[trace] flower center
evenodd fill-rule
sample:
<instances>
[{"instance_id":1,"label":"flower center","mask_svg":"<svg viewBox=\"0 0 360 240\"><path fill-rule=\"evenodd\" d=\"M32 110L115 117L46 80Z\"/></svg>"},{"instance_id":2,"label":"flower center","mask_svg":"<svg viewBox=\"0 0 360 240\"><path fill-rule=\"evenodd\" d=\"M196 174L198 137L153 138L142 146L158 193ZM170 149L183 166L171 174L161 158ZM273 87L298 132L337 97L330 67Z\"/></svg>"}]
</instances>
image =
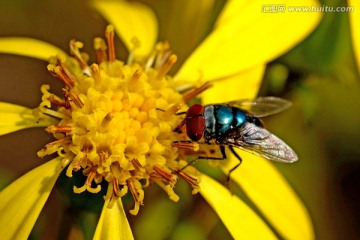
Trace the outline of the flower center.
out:
<instances>
[{"instance_id":1,"label":"flower center","mask_svg":"<svg viewBox=\"0 0 360 240\"><path fill-rule=\"evenodd\" d=\"M86 55L80 52L83 43L70 41L70 47L73 57L58 56L52 59L47 69L64 83L63 96L59 97L49 92L49 86L44 84L41 88L43 95L41 105L33 112L41 118L44 114L58 119L58 124L47 127L46 131L52 134L57 139L48 144L37 154L41 157L56 153L62 161L67 177L72 177L73 172L80 171L87 177L83 186L73 186L74 192L79 193L86 191L97 194L101 189L100 182L105 181L109 183L105 198L111 207L117 199L130 192L134 198L135 208L129 212L136 215L144 199L143 187L154 182L164 189L172 200L176 201L180 198L174 193L173 188L177 181L178 176L186 180L194 189L194 193L198 191L198 182L195 170L190 166L184 170L180 170L186 163L178 160L178 149L172 146L172 141L178 140L185 137L173 130L181 123L181 117L175 114L195 92L182 95L175 91L174 81L167 74L171 67L176 61L176 56L171 54L166 43L159 43L145 64L133 62L131 53L127 65L116 59L113 39L115 33L111 25L106 29L106 41L97 37L94 42L98 64L88 65Z\"/></svg>"}]
</instances>

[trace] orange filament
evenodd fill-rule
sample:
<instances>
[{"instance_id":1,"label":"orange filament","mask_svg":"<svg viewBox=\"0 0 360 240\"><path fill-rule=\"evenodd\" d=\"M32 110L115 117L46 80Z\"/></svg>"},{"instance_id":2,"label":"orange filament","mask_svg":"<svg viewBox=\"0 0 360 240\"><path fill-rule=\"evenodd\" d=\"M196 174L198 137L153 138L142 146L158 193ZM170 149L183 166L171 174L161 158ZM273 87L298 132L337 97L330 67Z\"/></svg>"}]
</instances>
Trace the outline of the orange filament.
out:
<instances>
[{"instance_id":1,"label":"orange filament","mask_svg":"<svg viewBox=\"0 0 360 240\"><path fill-rule=\"evenodd\" d=\"M71 126L64 125L60 125L54 126L56 125L52 125L48 127L44 130L47 131L49 133L70 133L72 129Z\"/></svg>"},{"instance_id":2,"label":"orange filament","mask_svg":"<svg viewBox=\"0 0 360 240\"><path fill-rule=\"evenodd\" d=\"M116 59L115 51L114 40L114 27L110 25L106 28L106 30L105 35L107 40L108 50L109 62L114 62Z\"/></svg>"},{"instance_id":3,"label":"orange filament","mask_svg":"<svg viewBox=\"0 0 360 240\"><path fill-rule=\"evenodd\" d=\"M63 90L64 95L66 99L69 98L71 99L78 108L82 108L84 105L83 103L77 94L71 91L70 92L63 88L62 90Z\"/></svg>"},{"instance_id":4,"label":"orange filament","mask_svg":"<svg viewBox=\"0 0 360 240\"><path fill-rule=\"evenodd\" d=\"M70 50L72 54L75 58L80 64L80 67L84 70L88 68L88 66L86 62L80 52L79 49L83 47L83 43L73 40L71 40L70 43Z\"/></svg>"},{"instance_id":5,"label":"orange filament","mask_svg":"<svg viewBox=\"0 0 360 240\"><path fill-rule=\"evenodd\" d=\"M177 60L177 56L173 54L172 54L160 68L158 73L157 78L160 79L164 77L169 71L175 63Z\"/></svg>"},{"instance_id":6,"label":"orange filament","mask_svg":"<svg viewBox=\"0 0 360 240\"><path fill-rule=\"evenodd\" d=\"M175 147L183 149L187 149L193 151L198 151L199 149L199 144L197 142L189 141L176 141L172 142L172 147Z\"/></svg>"},{"instance_id":7,"label":"orange filament","mask_svg":"<svg viewBox=\"0 0 360 240\"><path fill-rule=\"evenodd\" d=\"M164 181L168 184L173 187L176 184L177 180L177 179L176 175L172 174L168 172L164 169L156 165L153 168L156 174L152 176L156 176L156 175L160 176L160 179Z\"/></svg>"},{"instance_id":8,"label":"orange filament","mask_svg":"<svg viewBox=\"0 0 360 240\"><path fill-rule=\"evenodd\" d=\"M198 179L191 176L185 172L179 169L176 169L175 172L190 185L194 189L199 189L199 183Z\"/></svg>"},{"instance_id":9,"label":"orange filament","mask_svg":"<svg viewBox=\"0 0 360 240\"><path fill-rule=\"evenodd\" d=\"M101 63L107 61L107 55L106 51L107 47L103 39L101 38L95 38L94 41L94 48L96 51L96 58L98 63Z\"/></svg>"},{"instance_id":10,"label":"orange filament","mask_svg":"<svg viewBox=\"0 0 360 240\"><path fill-rule=\"evenodd\" d=\"M54 76L60 79L64 84L70 88L72 88L74 85L74 83L70 78L65 72L61 66L57 66L53 64L49 64L47 68L48 68L49 72Z\"/></svg>"},{"instance_id":11,"label":"orange filament","mask_svg":"<svg viewBox=\"0 0 360 240\"><path fill-rule=\"evenodd\" d=\"M205 91L213 86L214 85L210 82L205 82L204 84L199 87L192 89L187 92L183 94L183 98L184 102L187 102L194 98L198 95Z\"/></svg>"}]
</instances>

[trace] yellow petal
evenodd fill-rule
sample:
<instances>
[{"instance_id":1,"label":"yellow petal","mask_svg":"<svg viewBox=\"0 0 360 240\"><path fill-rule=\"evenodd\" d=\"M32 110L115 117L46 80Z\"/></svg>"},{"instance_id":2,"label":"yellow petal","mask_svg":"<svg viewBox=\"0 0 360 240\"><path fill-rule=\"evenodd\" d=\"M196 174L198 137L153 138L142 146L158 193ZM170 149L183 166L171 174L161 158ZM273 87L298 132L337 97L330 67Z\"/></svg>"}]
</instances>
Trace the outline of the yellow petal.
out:
<instances>
[{"instance_id":1,"label":"yellow petal","mask_svg":"<svg viewBox=\"0 0 360 240\"><path fill-rule=\"evenodd\" d=\"M195 81L201 77L205 80L210 80L230 76L260 64L268 62L284 53L305 38L315 27L318 23L321 17L321 13L317 12L306 12L302 11L294 12L290 12L288 7L293 6L316 6L317 2L313 0L293 0L287 4L275 3L275 5L280 5L285 6L284 12L271 13L265 12L272 3L268 4L262 0L255 0L251 1L243 0L230 0L226 5L213 31L193 53L182 66L176 78L182 80L190 80Z\"/></svg>"},{"instance_id":2,"label":"yellow petal","mask_svg":"<svg viewBox=\"0 0 360 240\"><path fill-rule=\"evenodd\" d=\"M229 192L229 190L222 185L205 175L201 175L201 180L200 185L201 189L200 192L205 199L216 212L234 238L235 239L276 239L273 233L257 214L236 196Z\"/></svg>"},{"instance_id":3,"label":"yellow petal","mask_svg":"<svg viewBox=\"0 0 360 240\"><path fill-rule=\"evenodd\" d=\"M354 50L356 59L357 59L357 63L359 71L360 71L360 15L359 11L360 7L360 1L356 0L349 0L348 3L348 5L354 9L353 11L349 13L350 17L351 32L352 36Z\"/></svg>"},{"instance_id":4,"label":"yellow petal","mask_svg":"<svg viewBox=\"0 0 360 240\"><path fill-rule=\"evenodd\" d=\"M107 208L108 202L107 200L105 203L98 223L93 240L100 239L98 240L105 239L134 239L132 233L131 229L125 214L121 200L122 199L118 199L115 203L112 208Z\"/></svg>"},{"instance_id":5,"label":"yellow petal","mask_svg":"<svg viewBox=\"0 0 360 240\"><path fill-rule=\"evenodd\" d=\"M44 118L40 120L33 115L33 110L25 107L13 104L8 103L0 102L0 135L2 135L26 128L36 127L40 127L49 126L55 122L49 117L44 116Z\"/></svg>"},{"instance_id":6,"label":"yellow petal","mask_svg":"<svg viewBox=\"0 0 360 240\"><path fill-rule=\"evenodd\" d=\"M201 95L202 103L206 104L215 103L222 103L231 101L239 99L251 99L255 98L259 90L265 69L265 65L261 65L256 67L222 80L214 81L214 86L206 91Z\"/></svg>"},{"instance_id":7,"label":"yellow petal","mask_svg":"<svg viewBox=\"0 0 360 240\"><path fill-rule=\"evenodd\" d=\"M95 1L92 2L95 9L101 13L115 28L116 31L124 43L128 50L132 50L134 47L134 38L140 41L140 46L134 52L134 56L145 56L149 54L151 50L153 50L158 34L158 26L156 17L150 8L142 4L134 2L118 1Z\"/></svg>"},{"instance_id":8,"label":"yellow petal","mask_svg":"<svg viewBox=\"0 0 360 240\"><path fill-rule=\"evenodd\" d=\"M61 171L60 167L61 161L56 158L32 170L15 181L6 188L0 193L0 235L2 239L27 239L33 226L35 223Z\"/></svg>"},{"instance_id":9,"label":"yellow petal","mask_svg":"<svg viewBox=\"0 0 360 240\"><path fill-rule=\"evenodd\" d=\"M50 57L59 54L66 55L66 53L61 50L53 45L49 44L49 43L34 39L29 38L11 37L5 38L0 38L0 52L4 53L21 55L22 56L26 56L36 58L43 60L48 61Z\"/></svg>"},{"instance_id":10,"label":"yellow petal","mask_svg":"<svg viewBox=\"0 0 360 240\"><path fill-rule=\"evenodd\" d=\"M253 155L249 153L241 151L237 151L243 160L242 164L231 174L231 178L242 187L243 190L269 221L276 230L286 239L314 239L314 235L311 220L305 207L287 182L284 178L269 161ZM223 166L223 170L227 175L229 170L237 164L238 160L234 157L230 157L228 163Z\"/></svg>"}]
</instances>

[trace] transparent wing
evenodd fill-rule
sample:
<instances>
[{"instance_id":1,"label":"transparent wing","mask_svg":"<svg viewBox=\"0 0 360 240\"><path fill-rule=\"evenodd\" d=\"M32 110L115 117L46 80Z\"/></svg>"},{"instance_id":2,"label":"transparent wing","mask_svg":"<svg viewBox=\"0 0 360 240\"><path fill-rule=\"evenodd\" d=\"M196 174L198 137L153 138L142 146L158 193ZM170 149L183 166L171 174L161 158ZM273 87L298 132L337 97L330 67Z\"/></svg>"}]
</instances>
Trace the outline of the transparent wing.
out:
<instances>
[{"instance_id":1,"label":"transparent wing","mask_svg":"<svg viewBox=\"0 0 360 240\"><path fill-rule=\"evenodd\" d=\"M244 150L263 157L267 159L282 162L292 163L298 160L298 158L296 154L287 144L264 128L256 126L255 124L247 122L242 128L236 129L229 134L223 143L225 144L229 144L235 147L238 147Z\"/></svg>"},{"instance_id":2,"label":"transparent wing","mask_svg":"<svg viewBox=\"0 0 360 240\"><path fill-rule=\"evenodd\" d=\"M247 111L253 115L257 117L262 117L278 113L290 107L292 104L291 102L281 98L269 96L265 97L261 97L254 99L248 99L233 101L228 103L226 103L230 105Z\"/></svg>"}]
</instances>

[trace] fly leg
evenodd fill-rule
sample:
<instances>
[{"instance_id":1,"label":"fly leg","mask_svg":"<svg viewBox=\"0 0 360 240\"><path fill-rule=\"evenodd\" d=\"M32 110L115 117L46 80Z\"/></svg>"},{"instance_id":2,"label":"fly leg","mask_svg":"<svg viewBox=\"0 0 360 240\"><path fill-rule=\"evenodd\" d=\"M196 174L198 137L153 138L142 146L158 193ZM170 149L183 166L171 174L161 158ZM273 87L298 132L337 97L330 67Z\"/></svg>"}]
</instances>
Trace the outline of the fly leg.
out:
<instances>
[{"instance_id":1,"label":"fly leg","mask_svg":"<svg viewBox=\"0 0 360 240\"><path fill-rule=\"evenodd\" d=\"M214 157L202 156L198 156L198 157L194 159L189 162L187 162L189 163L180 170L182 170L189 166L190 165L191 165L196 161L200 159L211 160L223 160L227 158L225 151L225 146L221 145L219 146L220 150L222 156L220 157ZM205 144L207 143L203 143L201 144Z\"/></svg>"},{"instance_id":2,"label":"fly leg","mask_svg":"<svg viewBox=\"0 0 360 240\"><path fill-rule=\"evenodd\" d=\"M227 186L230 180L230 174L240 166L242 162L242 158L238 155L231 145L228 145L229 148L232 153L239 161L239 163L237 164L229 170L227 177L226 183ZM222 156L223 157L205 157L199 156L197 159L193 160L186 165L185 167L186 167L191 164L195 161L199 159L219 160L223 160L227 158L226 156L225 147L224 145L220 145L220 149Z\"/></svg>"},{"instance_id":3,"label":"fly leg","mask_svg":"<svg viewBox=\"0 0 360 240\"><path fill-rule=\"evenodd\" d=\"M230 178L230 174L235 170L241 165L242 161L241 157L237 154L231 145L228 146L233 155L239 160L239 163L237 164L229 170L227 177L227 182L229 182Z\"/></svg>"}]
</instances>

